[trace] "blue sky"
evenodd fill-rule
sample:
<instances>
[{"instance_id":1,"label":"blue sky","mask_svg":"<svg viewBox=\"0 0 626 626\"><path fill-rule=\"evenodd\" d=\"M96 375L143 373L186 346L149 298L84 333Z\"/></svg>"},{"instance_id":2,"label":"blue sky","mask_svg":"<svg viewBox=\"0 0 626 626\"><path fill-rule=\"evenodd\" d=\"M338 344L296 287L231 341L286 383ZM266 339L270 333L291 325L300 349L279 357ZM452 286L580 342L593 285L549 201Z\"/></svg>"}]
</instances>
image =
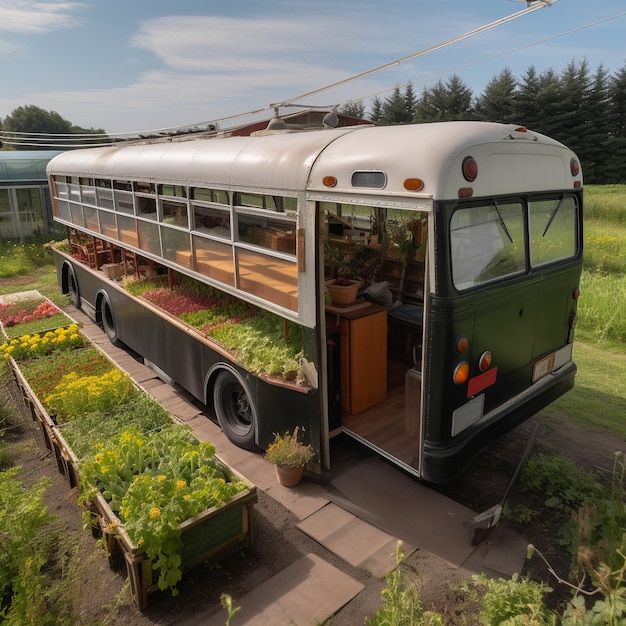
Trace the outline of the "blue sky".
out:
<instances>
[{"instance_id":1,"label":"blue sky","mask_svg":"<svg viewBox=\"0 0 626 626\"><path fill-rule=\"evenodd\" d=\"M212 121L261 109L274 103L292 99L426 49L525 9L527 3L508 0L385 0L229 0L0 0L0 119L19 106L31 104L52 111L80 126L102 128L111 133L154 129ZM302 104L329 105L362 98L367 106L373 96L388 97L395 86L412 81L417 92L455 73L478 95L493 77L507 67L520 78L532 64L540 73L550 67L559 73L568 63L587 61L593 72L601 64L612 73L626 66L626 3L622 0L557 0L553 4L445 48L301 100ZM272 115L267 112L220 122L225 127Z\"/></svg>"}]
</instances>

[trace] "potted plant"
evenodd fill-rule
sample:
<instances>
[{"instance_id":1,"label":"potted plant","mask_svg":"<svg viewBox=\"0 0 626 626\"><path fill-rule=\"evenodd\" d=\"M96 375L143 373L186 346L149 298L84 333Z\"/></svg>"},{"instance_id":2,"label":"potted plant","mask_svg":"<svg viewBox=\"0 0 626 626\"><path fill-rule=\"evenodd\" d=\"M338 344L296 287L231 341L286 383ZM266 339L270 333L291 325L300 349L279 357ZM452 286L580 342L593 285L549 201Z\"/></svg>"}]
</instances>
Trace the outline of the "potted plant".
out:
<instances>
[{"instance_id":1,"label":"potted plant","mask_svg":"<svg viewBox=\"0 0 626 626\"><path fill-rule=\"evenodd\" d=\"M299 427L296 426L292 434L287 432L283 435L276 433L274 441L268 448L265 455L265 459L274 464L276 471L277 478L280 484L287 487L293 487L300 483L303 473L304 467L314 458L315 454L311 445L306 445L298 440Z\"/></svg>"}]
</instances>

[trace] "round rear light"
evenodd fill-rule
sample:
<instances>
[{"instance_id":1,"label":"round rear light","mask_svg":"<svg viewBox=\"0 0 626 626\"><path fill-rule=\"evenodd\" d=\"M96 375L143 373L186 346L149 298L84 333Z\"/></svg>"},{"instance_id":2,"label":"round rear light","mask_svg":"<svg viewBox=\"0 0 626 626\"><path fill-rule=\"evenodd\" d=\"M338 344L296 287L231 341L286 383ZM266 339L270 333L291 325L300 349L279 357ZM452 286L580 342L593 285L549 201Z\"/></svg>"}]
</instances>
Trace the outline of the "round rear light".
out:
<instances>
[{"instance_id":1,"label":"round rear light","mask_svg":"<svg viewBox=\"0 0 626 626\"><path fill-rule=\"evenodd\" d=\"M332 187L336 186L337 182L337 181L336 177L332 176L328 175L330 176L324 176L322 181L324 186L328 187Z\"/></svg>"},{"instance_id":2,"label":"round rear light","mask_svg":"<svg viewBox=\"0 0 626 626\"><path fill-rule=\"evenodd\" d=\"M465 360L456 366L453 375L453 379L455 384L460 385L466 382L469 376L469 365Z\"/></svg>"},{"instance_id":3,"label":"round rear light","mask_svg":"<svg viewBox=\"0 0 626 626\"><path fill-rule=\"evenodd\" d=\"M483 372L489 369L490 365L491 367L492 356L490 351L484 351L479 360L479 369Z\"/></svg>"},{"instance_id":4,"label":"round rear light","mask_svg":"<svg viewBox=\"0 0 626 626\"><path fill-rule=\"evenodd\" d=\"M463 336L462 336L457 339L456 345L456 349L458 353L462 353L463 352L467 349L469 345L469 341L467 337Z\"/></svg>"},{"instance_id":5,"label":"round rear light","mask_svg":"<svg viewBox=\"0 0 626 626\"><path fill-rule=\"evenodd\" d=\"M473 182L477 178L478 168L477 163L473 157L468 156L463 159L462 166L462 172L465 179L469 182Z\"/></svg>"},{"instance_id":6,"label":"round rear light","mask_svg":"<svg viewBox=\"0 0 626 626\"><path fill-rule=\"evenodd\" d=\"M575 177L580 173L580 165L576 158L572 158L570 161L570 171L572 176Z\"/></svg>"}]
</instances>

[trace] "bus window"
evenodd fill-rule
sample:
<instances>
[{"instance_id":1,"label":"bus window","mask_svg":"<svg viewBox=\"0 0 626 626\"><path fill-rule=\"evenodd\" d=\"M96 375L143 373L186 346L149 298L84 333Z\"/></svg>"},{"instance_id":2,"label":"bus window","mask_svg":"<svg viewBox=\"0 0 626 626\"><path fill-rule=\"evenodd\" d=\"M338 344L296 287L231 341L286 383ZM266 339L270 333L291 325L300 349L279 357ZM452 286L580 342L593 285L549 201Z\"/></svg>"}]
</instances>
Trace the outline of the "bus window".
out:
<instances>
[{"instance_id":1,"label":"bus window","mask_svg":"<svg viewBox=\"0 0 626 626\"><path fill-rule=\"evenodd\" d=\"M163 223L170 224L183 227L188 228L187 204L180 202L175 202L167 200L161 200L162 214L162 219Z\"/></svg>"},{"instance_id":2,"label":"bus window","mask_svg":"<svg viewBox=\"0 0 626 626\"><path fill-rule=\"evenodd\" d=\"M137 229L139 246L142 250L158 255L161 253L158 228L156 223L137 220Z\"/></svg>"},{"instance_id":3,"label":"bus window","mask_svg":"<svg viewBox=\"0 0 626 626\"><path fill-rule=\"evenodd\" d=\"M191 268L191 254L190 233L183 231L165 227L161 227L161 235L163 251L163 256L171 261L187 267Z\"/></svg>"},{"instance_id":4,"label":"bus window","mask_svg":"<svg viewBox=\"0 0 626 626\"><path fill-rule=\"evenodd\" d=\"M224 210L194 205L194 229L195 231L226 239L230 239L231 235L230 228L230 216L228 212Z\"/></svg>"},{"instance_id":5,"label":"bus window","mask_svg":"<svg viewBox=\"0 0 626 626\"><path fill-rule=\"evenodd\" d=\"M452 215L450 230L451 262L453 283L457 289L464 290L493 280L525 271L525 239L523 206L521 202L499 203L493 200L490 204L459 209Z\"/></svg>"},{"instance_id":6,"label":"bus window","mask_svg":"<svg viewBox=\"0 0 626 626\"><path fill-rule=\"evenodd\" d=\"M150 197L136 196L136 200L137 206L138 216L144 218L156 221L157 219L156 199Z\"/></svg>"},{"instance_id":7,"label":"bus window","mask_svg":"<svg viewBox=\"0 0 626 626\"><path fill-rule=\"evenodd\" d=\"M531 266L537 266L554 261L574 257L577 252L577 204L575 196L564 196L558 199L531 201L529 206Z\"/></svg>"},{"instance_id":8,"label":"bus window","mask_svg":"<svg viewBox=\"0 0 626 626\"><path fill-rule=\"evenodd\" d=\"M204 202L210 202L216 204L220 204L228 206L230 204L228 194L226 191L213 189L199 188L195 187L191 189L191 199Z\"/></svg>"},{"instance_id":9,"label":"bus window","mask_svg":"<svg viewBox=\"0 0 626 626\"><path fill-rule=\"evenodd\" d=\"M237 221L237 237L238 241L260 246L273 250L290 254L295 256L296 250L295 222L284 220L272 219L269 217L261 217L257 215L239 214Z\"/></svg>"}]
</instances>

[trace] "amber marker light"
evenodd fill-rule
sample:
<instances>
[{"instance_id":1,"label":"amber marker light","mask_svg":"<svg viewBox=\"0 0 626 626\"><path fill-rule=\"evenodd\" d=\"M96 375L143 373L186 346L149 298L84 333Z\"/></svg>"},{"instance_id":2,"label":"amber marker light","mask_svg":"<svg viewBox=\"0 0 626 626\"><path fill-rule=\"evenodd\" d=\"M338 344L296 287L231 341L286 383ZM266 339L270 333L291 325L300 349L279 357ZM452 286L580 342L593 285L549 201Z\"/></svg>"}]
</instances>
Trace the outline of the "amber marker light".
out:
<instances>
[{"instance_id":1,"label":"amber marker light","mask_svg":"<svg viewBox=\"0 0 626 626\"><path fill-rule=\"evenodd\" d=\"M336 186L337 182L337 181L336 177L332 176L324 176L322 181L324 186L328 187L332 187Z\"/></svg>"},{"instance_id":2,"label":"amber marker light","mask_svg":"<svg viewBox=\"0 0 626 626\"><path fill-rule=\"evenodd\" d=\"M575 301L579 299L580 295L580 290L579 288L575 288L572 294L572 296Z\"/></svg>"},{"instance_id":3,"label":"amber marker light","mask_svg":"<svg viewBox=\"0 0 626 626\"><path fill-rule=\"evenodd\" d=\"M455 384L460 385L466 382L468 378L469 374L469 362L464 361L459 364L456 367L453 374L453 379Z\"/></svg>"},{"instance_id":4,"label":"amber marker light","mask_svg":"<svg viewBox=\"0 0 626 626\"><path fill-rule=\"evenodd\" d=\"M404 188L409 191L419 191L423 189L424 185L423 179L415 178L408 178L404 180Z\"/></svg>"},{"instance_id":5,"label":"amber marker light","mask_svg":"<svg viewBox=\"0 0 626 626\"><path fill-rule=\"evenodd\" d=\"M462 336L457 339L456 345L456 349L458 353L462 353L463 352L467 349L469 345L469 341L467 337L463 336Z\"/></svg>"},{"instance_id":6,"label":"amber marker light","mask_svg":"<svg viewBox=\"0 0 626 626\"><path fill-rule=\"evenodd\" d=\"M480 356L478 365L481 372L488 370L491 365L492 356L490 351L486 351Z\"/></svg>"}]
</instances>

